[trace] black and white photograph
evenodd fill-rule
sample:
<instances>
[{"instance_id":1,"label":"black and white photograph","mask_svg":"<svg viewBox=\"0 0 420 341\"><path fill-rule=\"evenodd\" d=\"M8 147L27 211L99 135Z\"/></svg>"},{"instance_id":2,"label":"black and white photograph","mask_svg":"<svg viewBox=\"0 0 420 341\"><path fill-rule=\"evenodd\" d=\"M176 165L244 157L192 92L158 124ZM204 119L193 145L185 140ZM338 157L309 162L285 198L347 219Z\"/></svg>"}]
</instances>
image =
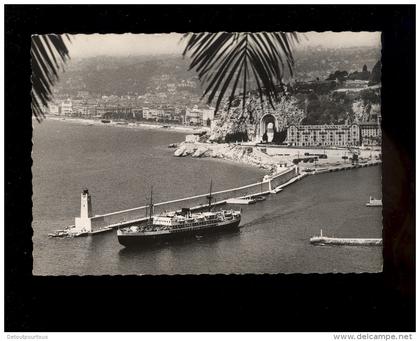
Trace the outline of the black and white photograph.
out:
<instances>
[{"instance_id":1,"label":"black and white photograph","mask_svg":"<svg viewBox=\"0 0 420 341\"><path fill-rule=\"evenodd\" d=\"M387 5L161 4L92 4L4 5L4 56L4 150L4 222L4 322L6 339L100 338L146 338L148 332L185 332L169 336L175 340L216 336L209 332L248 332L224 337L261 338L253 332L287 340L302 339L412 340L415 325L415 5Z\"/></svg>"},{"instance_id":2,"label":"black and white photograph","mask_svg":"<svg viewBox=\"0 0 420 341\"><path fill-rule=\"evenodd\" d=\"M202 32L198 33L141 34L37 35L32 36L33 180L33 275L175 274L243 274L380 272L382 267L381 118L381 32Z\"/></svg>"}]
</instances>

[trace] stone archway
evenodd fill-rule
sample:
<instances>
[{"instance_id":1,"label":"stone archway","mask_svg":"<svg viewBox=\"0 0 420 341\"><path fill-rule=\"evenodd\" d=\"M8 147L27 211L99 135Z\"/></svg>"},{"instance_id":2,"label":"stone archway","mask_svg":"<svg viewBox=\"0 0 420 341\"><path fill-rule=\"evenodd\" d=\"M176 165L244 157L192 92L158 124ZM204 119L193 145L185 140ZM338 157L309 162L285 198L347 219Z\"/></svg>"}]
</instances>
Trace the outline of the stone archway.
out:
<instances>
[{"instance_id":1,"label":"stone archway","mask_svg":"<svg viewBox=\"0 0 420 341\"><path fill-rule=\"evenodd\" d=\"M259 124L259 140L261 141L268 142L272 142L274 137L274 133L278 133L278 123L277 119L274 115L270 114L265 114L265 115L261 117Z\"/></svg>"}]
</instances>

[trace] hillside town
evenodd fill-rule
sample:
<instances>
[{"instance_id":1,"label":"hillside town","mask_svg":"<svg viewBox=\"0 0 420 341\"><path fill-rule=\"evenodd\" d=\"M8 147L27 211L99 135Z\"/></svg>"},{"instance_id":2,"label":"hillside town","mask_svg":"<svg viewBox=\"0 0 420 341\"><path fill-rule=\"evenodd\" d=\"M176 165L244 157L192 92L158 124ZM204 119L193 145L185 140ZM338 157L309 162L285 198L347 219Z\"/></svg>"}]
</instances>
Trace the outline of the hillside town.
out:
<instances>
[{"instance_id":1,"label":"hillside town","mask_svg":"<svg viewBox=\"0 0 420 341\"><path fill-rule=\"evenodd\" d=\"M380 86L381 65L379 60L370 71L365 64L362 69L350 72L338 70L330 73L322 80L318 78L308 81L291 81L284 85L284 96L274 109L269 106L260 109L255 96L250 93L243 114L238 108L242 107L238 100L231 110L223 109L216 113L214 108L204 103L198 94L199 82L195 76L177 81L173 74L159 74L151 77L151 82L144 94L106 95L93 94L86 90L76 90L72 96L55 88L55 99L45 111L47 115L96 120L106 123L114 122L135 124L139 123L160 124L166 126L201 127L209 129L209 140L213 142L250 142L287 145L292 146L379 146L381 141ZM238 120L238 115L246 118Z\"/></svg>"}]
</instances>

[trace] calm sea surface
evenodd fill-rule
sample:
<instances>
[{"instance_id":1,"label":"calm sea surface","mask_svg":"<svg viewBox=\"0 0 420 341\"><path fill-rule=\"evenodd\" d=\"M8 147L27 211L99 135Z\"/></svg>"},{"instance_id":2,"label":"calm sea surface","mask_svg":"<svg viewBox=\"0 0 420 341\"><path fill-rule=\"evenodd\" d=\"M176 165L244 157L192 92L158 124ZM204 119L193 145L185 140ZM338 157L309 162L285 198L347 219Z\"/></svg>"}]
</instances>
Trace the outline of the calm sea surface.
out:
<instances>
[{"instance_id":1,"label":"calm sea surface","mask_svg":"<svg viewBox=\"0 0 420 341\"><path fill-rule=\"evenodd\" d=\"M92 195L94 215L144 205L152 184L156 202L204 193L208 190L209 178L213 179L215 191L259 181L265 173L258 169L223 161L172 157L173 150L166 147L170 143L183 141L185 133L151 130L136 130L123 127L87 126L68 122L47 120L41 124L34 123L33 152L33 273L38 275L168 274L233 273L283 273L376 272L382 270L382 247L317 247L309 244L309 238L322 228L327 236L381 238L382 217L380 208L368 208L364 205L369 196L381 197L381 168L376 166L349 171L309 176L285 189L279 194L269 196L266 201L244 207L240 232L207 237L197 240L130 250L118 244L115 231L96 236L70 239L48 238L48 233L74 223L74 217L79 215L81 188L88 187Z\"/></svg>"}]
</instances>

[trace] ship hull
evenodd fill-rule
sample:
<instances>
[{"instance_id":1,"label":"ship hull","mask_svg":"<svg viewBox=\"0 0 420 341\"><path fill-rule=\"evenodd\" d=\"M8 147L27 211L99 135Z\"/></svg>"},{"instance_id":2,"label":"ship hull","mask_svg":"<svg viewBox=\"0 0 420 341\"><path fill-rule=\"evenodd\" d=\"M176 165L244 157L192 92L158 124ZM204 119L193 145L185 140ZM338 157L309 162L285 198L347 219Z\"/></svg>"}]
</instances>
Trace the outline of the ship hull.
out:
<instances>
[{"instance_id":1,"label":"ship hull","mask_svg":"<svg viewBox=\"0 0 420 341\"><path fill-rule=\"evenodd\" d=\"M229 223L225 223L217 225L203 227L192 230L178 231L172 231L168 233L152 234L139 234L135 233L119 234L117 235L119 243L127 247L131 247L135 246L151 244L156 243L162 243L182 239L193 238L196 236L201 236L220 233L236 231L239 230L239 226L240 220L236 220Z\"/></svg>"}]
</instances>

